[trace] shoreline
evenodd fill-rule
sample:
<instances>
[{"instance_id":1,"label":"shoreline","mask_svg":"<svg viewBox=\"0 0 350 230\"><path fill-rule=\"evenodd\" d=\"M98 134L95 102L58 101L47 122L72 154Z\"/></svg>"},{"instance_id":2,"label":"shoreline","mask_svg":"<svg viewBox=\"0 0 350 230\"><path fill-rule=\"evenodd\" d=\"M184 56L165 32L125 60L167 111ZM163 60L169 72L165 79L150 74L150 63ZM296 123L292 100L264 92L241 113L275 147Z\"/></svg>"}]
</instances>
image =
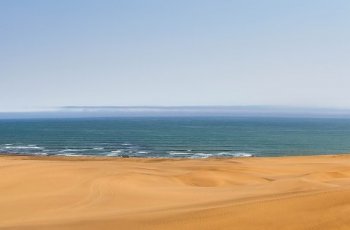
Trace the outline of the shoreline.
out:
<instances>
[{"instance_id":1,"label":"shoreline","mask_svg":"<svg viewBox=\"0 0 350 230\"><path fill-rule=\"evenodd\" d=\"M31 159L46 159L44 158L53 159L63 159L67 160L71 159L80 160L106 160L104 161L113 160L122 160L120 159L127 160L127 159L134 160L153 160L157 159L162 160L170 160L168 161L175 160L214 160L245 159L258 158L256 159L283 158L288 158L319 157L328 156L332 157L343 156L350 156L350 152L348 153L334 153L330 154L326 153L322 154L323 153L312 155L288 155L266 156L258 156L256 155L239 157L229 156L218 156L198 158L182 157L148 157L130 156L124 157L126 156L115 156L93 155L57 155L53 154L49 155L30 154L12 153L0 153L0 157L17 157L22 158L20 157Z\"/></svg>"},{"instance_id":2,"label":"shoreline","mask_svg":"<svg viewBox=\"0 0 350 230\"><path fill-rule=\"evenodd\" d=\"M82 230L105 229L166 229L240 229L247 230L270 229L346 229L350 224L350 211L350 155L344 154L301 156L191 159L185 158L126 158L104 157L28 156L0 155L0 230L75 229Z\"/></svg>"}]
</instances>

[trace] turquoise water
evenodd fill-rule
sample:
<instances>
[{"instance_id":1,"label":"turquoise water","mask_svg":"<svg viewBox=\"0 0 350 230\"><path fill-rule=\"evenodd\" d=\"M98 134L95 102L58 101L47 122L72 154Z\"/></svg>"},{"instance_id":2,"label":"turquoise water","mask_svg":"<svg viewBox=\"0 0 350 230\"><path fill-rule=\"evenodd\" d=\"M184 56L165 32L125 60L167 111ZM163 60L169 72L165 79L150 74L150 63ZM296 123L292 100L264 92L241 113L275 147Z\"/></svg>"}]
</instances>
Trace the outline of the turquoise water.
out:
<instances>
[{"instance_id":1,"label":"turquoise water","mask_svg":"<svg viewBox=\"0 0 350 230\"><path fill-rule=\"evenodd\" d=\"M239 157L258 156L305 155L319 154L346 153L350 152L350 119L331 119L291 118L243 118L209 117L155 118L145 118L75 119L47 119L19 120L0 120L0 152L7 153L46 155L67 155L71 156L88 155L115 156L160 157L182 157L201 158L217 156L235 156Z\"/></svg>"}]
</instances>

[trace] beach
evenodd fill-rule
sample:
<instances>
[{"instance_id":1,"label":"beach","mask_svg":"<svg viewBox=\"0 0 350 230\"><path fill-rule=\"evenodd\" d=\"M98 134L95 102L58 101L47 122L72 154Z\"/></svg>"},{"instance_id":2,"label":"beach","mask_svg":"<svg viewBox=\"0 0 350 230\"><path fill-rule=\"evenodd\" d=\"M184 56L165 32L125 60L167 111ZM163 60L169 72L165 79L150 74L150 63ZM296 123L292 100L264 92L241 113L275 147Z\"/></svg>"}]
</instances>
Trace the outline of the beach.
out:
<instances>
[{"instance_id":1,"label":"beach","mask_svg":"<svg viewBox=\"0 0 350 230\"><path fill-rule=\"evenodd\" d=\"M203 229L299 229L350 229L350 155L328 155L293 157L269 157L189 159L119 158L103 157L21 156L10 156L2 155L0 159L0 230L75 229Z\"/></svg>"}]
</instances>

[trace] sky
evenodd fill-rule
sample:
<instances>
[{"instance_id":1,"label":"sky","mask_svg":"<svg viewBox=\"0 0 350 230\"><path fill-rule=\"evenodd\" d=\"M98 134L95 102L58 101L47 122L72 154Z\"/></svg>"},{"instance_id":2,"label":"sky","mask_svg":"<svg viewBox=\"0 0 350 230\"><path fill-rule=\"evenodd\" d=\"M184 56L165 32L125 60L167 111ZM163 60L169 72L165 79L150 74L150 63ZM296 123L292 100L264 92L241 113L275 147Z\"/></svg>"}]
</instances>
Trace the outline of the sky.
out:
<instances>
[{"instance_id":1,"label":"sky","mask_svg":"<svg viewBox=\"0 0 350 230\"><path fill-rule=\"evenodd\" d=\"M247 106L253 105L323 107L350 108L350 1L344 0L254 0L231 1L225 0L178 0L174 1L160 0L97 0L93 1L85 0L0 0L0 112L42 110L63 106L197 106L212 105Z\"/></svg>"}]
</instances>

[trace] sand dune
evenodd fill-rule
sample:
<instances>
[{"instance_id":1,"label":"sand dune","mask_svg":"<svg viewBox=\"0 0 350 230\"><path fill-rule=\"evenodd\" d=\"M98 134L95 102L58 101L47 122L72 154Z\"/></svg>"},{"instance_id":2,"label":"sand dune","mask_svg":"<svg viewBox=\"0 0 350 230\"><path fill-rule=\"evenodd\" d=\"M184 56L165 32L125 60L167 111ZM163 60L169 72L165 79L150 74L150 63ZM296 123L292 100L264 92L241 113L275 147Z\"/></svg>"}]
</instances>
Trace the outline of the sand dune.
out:
<instances>
[{"instance_id":1,"label":"sand dune","mask_svg":"<svg viewBox=\"0 0 350 230\"><path fill-rule=\"evenodd\" d=\"M0 229L17 229L21 230L42 229L187 229L326 229L350 229L350 156L344 155L320 156L266 158L179 160L161 159L122 159L100 158L21 157L5 156L0 157Z\"/></svg>"}]
</instances>

